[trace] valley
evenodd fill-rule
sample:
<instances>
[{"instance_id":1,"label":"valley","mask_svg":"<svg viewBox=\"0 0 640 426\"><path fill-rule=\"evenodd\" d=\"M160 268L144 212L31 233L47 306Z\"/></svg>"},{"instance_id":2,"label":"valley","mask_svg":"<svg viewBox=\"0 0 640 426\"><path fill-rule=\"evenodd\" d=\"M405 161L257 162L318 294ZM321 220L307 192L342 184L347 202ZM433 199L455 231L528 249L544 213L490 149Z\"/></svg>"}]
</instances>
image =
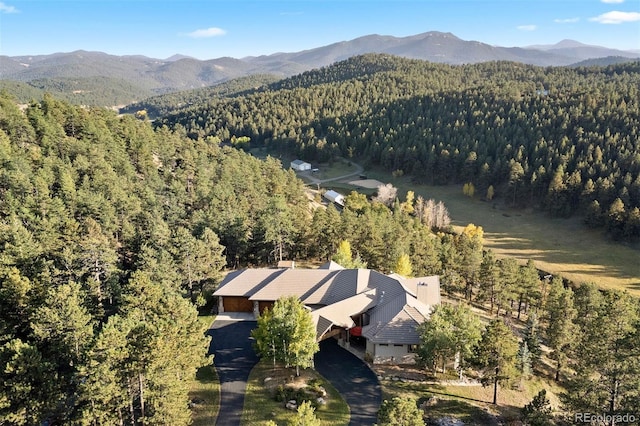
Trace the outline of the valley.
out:
<instances>
[{"instance_id":1,"label":"valley","mask_svg":"<svg viewBox=\"0 0 640 426\"><path fill-rule=\"evenodd\" d=\"M399 189L398 196L402 199L409 190L427 199L432 198L445 203L451 216L453 228L459 233L469 222L484 228L484 247L495 252L498 257L515 257L523 263L530 259L534 260L538 268L551 274L560 275L576 284L591 282L603 288L627 291L635 295L640 295L640 265L637 261L640 256L639 244L625 244L613 241L601 231L590 229L583 223L583 218L579 216L566 219L550 217L544 213L530 209L514 209L499 200L490 202L477 197L471 198L463 194L461 185L442 185L438 186L418 184L405 177L395 177L379 168L366 171L367 177L376 179L384 183L391 183ZM321 183L322 188L335 189L346 195L353 190L369 196L375 193L375 189L362 188L348 183L353 178L341 179ZM350 169L345 167L346 160L319 165L324 175L335 177ZM316 176L304 174L300 175L312 188L316 189ZM356 164L359 173L361 168Z\"/></svg>"}]
</instances>

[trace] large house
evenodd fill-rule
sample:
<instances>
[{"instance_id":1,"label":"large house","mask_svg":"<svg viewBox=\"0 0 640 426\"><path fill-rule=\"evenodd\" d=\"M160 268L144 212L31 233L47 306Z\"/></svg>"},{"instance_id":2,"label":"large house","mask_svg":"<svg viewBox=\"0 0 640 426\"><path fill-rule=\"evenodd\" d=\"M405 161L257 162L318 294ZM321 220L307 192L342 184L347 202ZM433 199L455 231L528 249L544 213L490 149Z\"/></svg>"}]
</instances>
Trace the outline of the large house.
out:
<instances>
[{"instance_id":1,"label":"large house","mask_svg":"<svg viewBox=\"0 0 640 426\"><path fill-rule=\"evenodd\" d=\"M332 261L316 269L244 269L229 273L214 293L218 298L218 312L249 312L256 317L266 308L271 306L280 297L297 296L311 312L316 328L318 342L333 336L342 346L360 345L375 362L402 362L407 359L419 343L418 326L429 318L432 307L440 303L439 276L433 276L407 279L395 274L387 275L368 269L345 269Z\"/></svg>"}]
</instances>

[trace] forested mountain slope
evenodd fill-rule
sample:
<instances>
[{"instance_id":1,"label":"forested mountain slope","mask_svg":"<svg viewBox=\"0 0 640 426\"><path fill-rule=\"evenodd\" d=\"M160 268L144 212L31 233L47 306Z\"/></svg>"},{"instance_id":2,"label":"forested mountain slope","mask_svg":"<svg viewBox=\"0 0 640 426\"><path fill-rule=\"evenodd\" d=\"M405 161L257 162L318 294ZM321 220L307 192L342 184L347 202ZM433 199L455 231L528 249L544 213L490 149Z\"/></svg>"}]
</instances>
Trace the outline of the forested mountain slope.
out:
<instances>
[{"instance_id":1,"label":"forested mountain slope","mask_svg":"<svg viewBox=\"0 0 640 426\"><path fill-rule=\"evenodd\" d=\"M483 194L491 186L512 205L536 205L554 216L569 216L577 211L586 212L586 221L592 226L606 226L614 238L637 239L640 235L640 111L638 90L640 86L640 62L591 68L538 67L506 62L453 66L382 55L365 55L274 83L269 89L231 99L217 99L164 118L160 123L171 126L182 125L191 137L216 136L227 141L231 135L250 137L252 144L291 152L307 160L324 161L335 155L356 157L363 161L411 174L418 180L439 184L472 182L478 194Z\"/></svg>"},{"instance_id":2,"label":"forested mountain slope","mask_svg":"<svg viewBox=\"0 0 640 426\"><path fill-rule=\"evenodd\" d=\"M288 216L292 236L311 218L301 182L274 160L263 162L234 149L221 149L215 144L190 140L165 128L153 130L149 124L127 116L120 118L112 111L74 107L49 97L22 112L11 98L0 97L0 367L0 424L14 425L43 424L189 424L188 393L197 367L205 364L206 343L193 302L202 303L228 260L266 262L273 248L268 232L274 233L269 219L275 209Z\"/></svg>"},{"instance_id":3,"label":"forested mountain slope","mask_svg":"<svg viewBox=\"0 0 640 426\"><path fill-rule=\"evenodd\" d=\"M209 87L154 96L146 99L143 101L130 104L120 109L120 113L138 113L143 110L149 118L154 118L169 114L188 107L204 103L208 101L212 98L223 97L233 97L257 91L264 86L280 80L280 78L274 75L264 74L257 74L238 78Z\"/></svg>"},{"instance_id":4,"label":"forested mountain slope","mask_svg":"<svg viewBox=\"0 0 640 426\"><path fill-rule=\"evenodd\" d=\"M179 125L175 131L105 109L85 109L48 97L20 111L14 99L0 97L0 425L63 424L190 424L188 391L197 367L206 364L207 342L197 320L197 307L205 304L224 267L272 265L279 258L326 261L333 256L349 267L367 267L386 273L403 270L409 276L440 275L443 291L495 308L498 316L517 317L537 309L550 327L563 327L547 335L558 373L566 375L566 410L592 412L630 411L638 402L638 303L627 293L597 290L595 286L579 286L574 294L559 277L543 282L532 260L522 267L514 258L498 259L483 247L483 228L469 224L460 234L449 231L444 205L408 193L401 199L371 200L355 192L347 196L341 214L334 207L311 209L301 181L272 157L263 162L239 150L219 147L218 138L189 138ZM332 88L318 79L313 88ZM617 350L599 351L603 343ZM567 365L576 370L569 376Z\"/></svg>"},{"instance_id":5,"label":"forested mountain slope","mask_svg":"<svg viewBox=\"0 0 640 426\"><path fill-rule=\"evenodd\" d=\"M0 375L0 423L9 425L54 424L189 424L188 392L196 368L205 364L207 344L196 318L196 305L206 304L224 266L272 265L281 253L289 259L329 259L342 239L351 240L355 252L372 268L389 273L401 255L412 255L414 272L421 275L434 274L458 264L456 250L472 243L468 238L449 235L436 236L424 222L436 204L415 199L416 216L412 215L414 200L392 210L355 194L341 215L334 208L311 210L301 181L274 159L259 160L239 150L221 147L212 139L191 140L179 131L175 132L104 109L87 109L65 103L48 96L20 111L14 99L0 95ZM476 256L482 248L474 243Z\"/></svg>"}]
</instances>

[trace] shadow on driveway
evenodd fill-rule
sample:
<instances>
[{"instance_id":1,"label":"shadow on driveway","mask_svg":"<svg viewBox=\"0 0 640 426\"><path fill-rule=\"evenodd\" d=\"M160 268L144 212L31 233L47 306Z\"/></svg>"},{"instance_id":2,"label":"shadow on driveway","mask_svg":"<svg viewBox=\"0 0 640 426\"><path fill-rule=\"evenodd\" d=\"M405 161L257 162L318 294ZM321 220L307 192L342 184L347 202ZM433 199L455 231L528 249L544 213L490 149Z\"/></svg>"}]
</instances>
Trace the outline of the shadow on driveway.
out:
<instances>
[{"instance_id":1,"label":"shadow on driveway","mask_svg":"<svg viewBox=\"0 0 640 426\"><path fill-rule=\"evenodd\" d=\"M360 359L348 351L340 347L335 339L328 339L320 342L320 351L314 356L315 369L335 387L345 400L351 409L351 417L350 426L371 426L377 422L377 412L381 403L381 389L377 377L369 367Z\"/></svg>"},{"instance_id":2,"label":"shadow on driveway","mask_svg":"<svg viewBox=\"0 0 640 426\"><path fill-rule=\"evenodd\" d=\"M212 339L209 353L215 355L214 361L221 385L220 409L216 423L219 426L239 426L242 413L247 382L250 372L259 360L253 349L250 333L256 326L256 321L216 320L208 332ZM314 357L315 369L335 387L349 405L351 412L350 426L370 426L376 423L377 412L381 403L381 389L376 376L364 362L348 351L340 347L334 339L328 339L320 343L320 350Z\"/></svg>"},{"instance_id":3,"label":"shadow on driveway","mask_svg":"<svg viewBox=\"0 0 640 426\"><path fill-rule=\"evenodd\" d=\"M212 338L209 354L214 354L214 363L217 370L221 386L220 411L215 425L224 426L239 426L242 412L247 382L250 372L259 360L253 349L250 334L251 330L256 327L256 321L235 321L215 320L208 333Z\"/></svg>"}]
</instances>

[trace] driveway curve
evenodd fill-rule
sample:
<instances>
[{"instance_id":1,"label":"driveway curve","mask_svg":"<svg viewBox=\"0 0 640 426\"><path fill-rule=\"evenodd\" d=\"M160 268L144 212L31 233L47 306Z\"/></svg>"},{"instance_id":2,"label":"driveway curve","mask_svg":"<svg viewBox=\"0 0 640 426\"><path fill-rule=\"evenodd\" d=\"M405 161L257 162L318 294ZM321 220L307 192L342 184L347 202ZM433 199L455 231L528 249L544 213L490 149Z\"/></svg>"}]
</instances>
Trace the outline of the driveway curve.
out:
<instances>
[{"instance_id":1,"label":"driveway curve","mask_svg":"<svg viewBox=\"0 0 640 426\"><path fill-rule=\"evenodd\" d=\"M243 409L244 400L248 377L252 369L259 360L253 349L250 337L250 331L256 327L256 321L240 321L232 319L216 319L208 332L212 339L209 353L214 355L214 361L221 385L220 410L217 418L216 425L221 426L239 426Z\"/></svg>"},{"instance_id":2,"label":"driveway curve","mask_svg":"<svg viewBox=\"0 0 640 426\"><path fill-rule=\"evenodd\" d=\"M375 374L362 360L338 345L335 339L328 339L320 342L320 350L314 357L315 369L335 387L349 405L351 412L350 426L371 426L377 422L377 412L381 403L381 390L379 382Z\"/></svg>"},{"instance_id":3,"label":"driveway curve","mask_svg":"<svg viewBox=\"0 0 640 426\"><path fill-rule=\"evenodd\" d=\"M220 409L216 422L216 426L240 426L247 383L250 372L259 360L253 349L249 332L257 326L255 321L232 319L215 319L208 333L212 338L209 354L214 354L214 362L221 386ZM375 374L362 360L338 345L336 340L328 339L320 343L320 350L314 357L315 369L333 385L349 405L351 414L350 426L371 426L377 422L377 412L381 403L381 389Z\"/></svg>"}]
</instances>

